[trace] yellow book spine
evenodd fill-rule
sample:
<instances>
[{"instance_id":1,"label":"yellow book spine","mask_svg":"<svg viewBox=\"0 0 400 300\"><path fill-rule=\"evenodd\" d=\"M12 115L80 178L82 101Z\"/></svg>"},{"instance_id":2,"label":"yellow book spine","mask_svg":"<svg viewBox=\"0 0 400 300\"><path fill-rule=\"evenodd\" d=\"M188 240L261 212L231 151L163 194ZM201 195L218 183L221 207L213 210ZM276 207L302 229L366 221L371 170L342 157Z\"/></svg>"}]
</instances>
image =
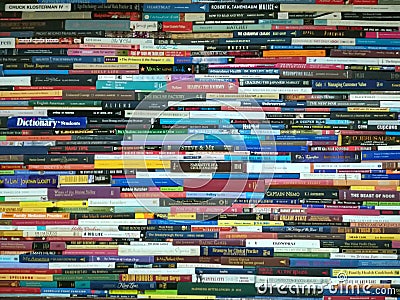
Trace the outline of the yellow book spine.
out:
<instances>
[{"instance_id":1,"label":"yellow book spine","mask_svg":"<svg viewBox=\"0 0 400 300\"><path fill-rule=\"evenodd\" d=\"M272 57L291 56L289 57L298 56L305 56L322 57L326 56L326 51L324 50L264 50L263 53L263 57Z\"/></svg>"},{"instance_id":2,"label":"yellow book spine","mask_svg":"<svg viewBox=\"0 0 400 300\"><path fill-rule=\"evenodd\" d=\"M174 64L174 57L160 57L142 56L138 57L132 56L106 56L105 59L105 64L107 64L107 61L114 64L116 63L119 64Z\"/></svg>"},{"instance_id":3,"label":"yellow book spine","mask_svg":"<svg viewBox=\"0 0 400 300\"><path fill-rule=\"evenodd\" d=\"M19 207L0 207L0 212L13 213L24 213L22 212L29 213L45 213L47 212L47 208L45 207L23 207L17 206Z\"/></svg>"},{"instance_id":4,"label":"yellow book spine","mask_svg":"<svg viewBox=\"0 0 400 300\"><path fill-rule=\"evenodd\" d=\"M135 219L153 219L154 217L154 213L142 212L138 212L136 213L135 214Z\"/></svg>"},{"instance_id":5,"label":"yellow book spine","mask_svg":"<svg viewBox=\"0 0 400 300\"><path fill-rule=\"evenodd\" d=\"M89 183L89 176L87 175L60 175L59 178L59 184L63 185L64 184L85 184Z\"/></svg>"},{"instance_id":6,"label":"yellow book spine","mask_svg":"<svg viewBox=\"0 0 400 300\"><path fill-rule=\"evenodd\" d=\"M0 274L0 280L14 280L33 281L53 281L53 275L51 274L5 274Z\"/></svg>"},{"instance_id":7,"label":"yellow book spine","mask_svg":"<svg viewBox=\"0 0 400 300\"><path fill-rule=\"evenodd\" d=\"M60 90L37 90L35 91L0 91L0 97L13 97L18 98L43 97L61 97L64 91Z\"/></svg>"},{"instance_id":8,"label":"yellow book spine","mask_svg":"<svg viewBox=\"0 0 400 300\"><path fill-rule=\"evenodd\" d=\"M375 186L350 186L349 190L360 191L374 191L376 190Z\"/></svg>"},{"instance_id":9,"label":"yellow book spine","mask_svg":"<svg viewBox=\"0 0 400 300\"><path fill-rule=\"evenodd\" d=\"M388 108L369 107L368 107L348 107L347 110L349 112L390 112L390 109Z\"/></svg>"},{"instance_id":10,"label":"yellow book spine","mask_svg":"<svg viewBox=\"0 0 400 300\"><path fill-rule=\"evenodd\" d=\"M1 230L0 233L0 237L23 237L23 235L24 231L20 230Z\"/></svg>"},{"instance_id":11,"label":"yellow book spine","mask_svg":"<svg viewBox=\"0 0 400 300\"><path fill-rule=\"evenodd\" d=\"M120 169L124 168L133 169L169 169L171 165L171 161L161 160L97 160L94 165L95 169Z\"/></svg>"},{"instance_id":12,"label":"yellow book spine","mask_svg":"<svg viewBox=\"0 0 400 300\"><path fill-rule=\"evenodd\" d=\"M393 240L397 241L400 240L400 234L361 234L347 233L346 236L346 240L390 240L394 241Z\"/></svg>"},{"instance_id":13,"label":"yellow book spine","mask_svg":"<svg viewBox=\"0 0 400 300\"><path fill-rule=\"evenodd\" d=\"M109 290L109 294L114 295L136 295L138 294L138 290Z\"/></svg>"}]
</instances>

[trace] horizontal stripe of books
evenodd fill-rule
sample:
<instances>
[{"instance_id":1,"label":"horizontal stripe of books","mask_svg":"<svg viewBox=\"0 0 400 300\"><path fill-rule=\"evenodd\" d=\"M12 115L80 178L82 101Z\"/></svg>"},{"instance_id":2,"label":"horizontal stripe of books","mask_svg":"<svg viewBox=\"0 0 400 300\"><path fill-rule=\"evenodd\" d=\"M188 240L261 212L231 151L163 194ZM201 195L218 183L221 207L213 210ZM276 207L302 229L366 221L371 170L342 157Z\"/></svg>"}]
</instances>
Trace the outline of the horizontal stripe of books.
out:
<instances>
[{"instance_id":1,"label":"horizontal stripe of books","mask_svg":"<svg viewBox=\"0 0 400 300\"><path fill-rule=\"evenodd\" d=\"M400 2L396 0L341 0L219 1L181 0L147 3L112 0L77 1L66 0L59 2L28 0L22 3L0 2L0 297L28 299L40 298L235 299L391 300L399 298L400 210L400 104Z\"/></svg>"}]
</instances>

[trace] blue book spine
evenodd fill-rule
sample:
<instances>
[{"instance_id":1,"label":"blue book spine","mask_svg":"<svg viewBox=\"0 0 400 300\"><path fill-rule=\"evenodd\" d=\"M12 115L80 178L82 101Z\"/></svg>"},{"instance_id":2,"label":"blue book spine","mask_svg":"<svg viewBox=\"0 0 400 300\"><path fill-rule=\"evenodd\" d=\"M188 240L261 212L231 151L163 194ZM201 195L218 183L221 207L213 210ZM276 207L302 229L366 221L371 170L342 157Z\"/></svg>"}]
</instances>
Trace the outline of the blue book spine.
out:
<instances>
[{"instance_id":1,"label":"blue book spine","mask_svg":"<svg viewBox=\"0 0 400 300\"><path fill-rule=\"evenodd\" d=\"M87 124L87 117L53 117L55 118L49 117L10 117L8 120L7 127L10 129L85 129Z\"/></svg>"},{"instance_id":2,"label":"blue book spine","mask_svg":"<svg viewBox=\"0 0 400 300\"><path fill-rule=\"evenodd\" d=\"M382 46L338 46L338 49L349 50L392 50L396 51L400 50L400 47Z\"/></svg>"},{"instance_id":3,"label":"blue book spine","mask_svg":"<svg viewBox=\"0 0 400 300\"><path fill-rule=\"evenodd\" d=\"M149 12L164 13L172 13L176 12L181 13L189 13L198 12L202 13L209 12L209 4L203 4L205 3L197 4L194 3L190 4L149 4L145 3L143 6L143 12L145 13Z\"/></svg>"},{"instance_id":4,"label":"blue book spine","mask_svg":"<svg viewBox=\"0 0 400 300\"><path fill-rule=\"evenodd\" d=\"M304 163L325 162L329 163L340 162L361 162L361 156L359 152L291 152L291 162L296 163Z\"/></svg>"},{"instance_id":5,"label":"blue book spine","mask_svg":"<svg viewBox=\"0 0 400 300\"><path fill-rule=\"evenodd\" d=\"M105 291L100 290L86 289L66 288L41 288L41 293L49 293L66 294L84 296L94 295L99 296L104 296L104 297L108 295L108 291L104 290Z\"/></svg>"},{"instance_id":6,"label":"blue book spine","mask_svg":"<svg viewBox=\"0 0 400 300\"><path fill-rule=\"evenodd\" d=\"M216 173L214 174L213 175L213 179L298 179L300 178L300 174L296 173L289 173L285 174L275 173L274 174L270 173L262 173L264 174L253 173L249 174L245 173ZM241 199L237 199L238 202Z\"/></svg>"},{"instance_id":7,"label":"blue book spine","mask_svg":"<svg viewBox=\"0 0 400 300\"><path fill-rule=\"evenodd\" d=\"M242 204L300 204L300 201L297 199L271 199L253 200L239 199L235 201L235 203Z\"/></svg>"},{"instance_id":8,"label":"blue book spine","mask_svg":"<svg viewBox=\"0 0 400 300\"><path fill-rule=\"evenodd\" d=\"M29 263L11 262L6 262L2 261L0 265L0 269L6 268L15 269L49 269L49 264L47 263ZM18 259L19 261L19 256Z\"/></svg>"},{"instance_id":9,"label":"blue book spine","mask_svg":"<svg viewBox=\"0 0 400 300\"><path fill-rule=\"evenodd\" d=\"M92 20L77 20L65 20L65 24L64 28L66 31L83 30L91 30L96 31L96 30L119 31L130 31L130 20Z\"/></svg>"},{"instance_id":10,"label":"blue book spine","mask_svg":"<svg viewBox=\"0 0 400 300\"><path fill-rule=\"evenodd\" d=\"M387 89L391 90L398 89L399 81L392 81L370 80L312 80L312 88L316 90L336 90L341 89L360 90Z\"/></svg>"},{"instance_id":11,"label":"blue book spine","mask_svg":"<svg viewBox=\"0 0 400 300\"><path fill-rule=\"evenodd\" d=\"M179 13L144 13L142 16L143 20L148 21L158 21L162 22L169 21L179 22L181 19L181 17Z\"/></svg>"},{"instance_id":12,"label":"blue book spine","mask_svg":"<svg viewBox=\"0 0 400 300\"><path fill-rule=\"evenodd\" d=\"M17 176L0 176L0 187L5 188L54 188L58 187L58 176L54 175L21 175Z\"/></svg>"},{"instance_id":13,"label":"blue book spine","mask_svg":"<svg viewBox=\"0 0 400 300\"><path fill-rule=\"evenodd\" d=\"M160 124L163 125L170 125L174 124L179 125L216 125L225 124L229 126L231 120L227 119L200 119L202 118L196 119L182 119L170 118L172 119L166 118L160 118Z\"/></svg>"},{"instance_id":14,"label":"blue book spine","mask_svg":"<svg viewBox=\"0 0 400 300\"><path fill-rule=\"evenodd\" d=\"M255 267L237 268L202 268L196 267L195 269L195 273L198 274L250 274L248 275L256 274L256 269Z\"/></svg>"},{"instance_id":15,"label":"blue book spine","mask_svg":"<svg viewBox=\"0 0 400 300\"><path fill-rule=\"evenodd\" d=\"M237 79L231 78L197 78L196 77L195 82L225 82L236 83L238 82ZM207 109L207 107L204 107L204 109ZM208 109L210 109L209 107Z\"/></svg>"},{"instance_id":16,"label":"blue book spine","mask_svg":"<svg viewBox=\"0 0 400 300\"><path fill-rule=\"evenodd\" d=\"M285 156L263 156L259 155L245 156L237 156L225 155L224 160L231 161L241 161L260 162L291 162L291 158L289 155Z\"/></svg>"},{"instance_id":17,"label":"blue book spine","mask_svg":"<svg viewBox=\"0 0 400 300\"><path fill-rule=\"evenodd\" d=\"M259 68L249 69L234 69L214 68L209 68L208 70L208 74L244 74L249 75L247 74L260 75L278 75L279 73L279 69L263 69Z\"/></svg>"},{"instance_id":18,"label":"blue book spine","mask_svg":"<svg viewBox=\"0 0 400 300\"><path fill-rule=\"evenodd\" d=\"M85 63L104 63L104 57L100 56L32 56L32 63Z\"/></svg>"},{"instance_id":19,"label":"blue book spine","mask_svg":"<svg viewBox=\"0 0 400 300\"><path fill-rule=\"evenodd\" d=\"M358 267L362 267L377 268L398 268L400 265L400 260L377 260L369 259L371 260L365 259L367 260L357 260L358 262Z\"/></svg>"},{"instance_id":20,"label":"blue book spine","mask_svg":"<svg viewBox=\"0 0 400 300\"><path fill-rule=\"evenodd\" d=\"M361 179L364 180L399 180L400 178L400 174L361 174Z\"/></svg>"},{"instance_id":21,"label":"blue book spine","mask_svg":"<svg viewBox=\"0 0 400 300\"><path fill-rule=\"evenodd\" d=\"M288 141L292 140L311 141L336 141L338 140L338 136L334 135L320 135L322 136L314 135L277 135L279 136L275 136L275 140L278 141L284 141L288 140Z\"/></svg>"},{"instance_id":22,"label":"blue book spine","mask_svg":"<svg viewBox=\"0 0 400 300\"><path fill-rule=\"evenodd\" d=\"M211 246L200 246L200 256L234 256L257 257L272 257L274 252L274 248L258 247L243 247Z\"/></svg>"},{"instance_id":23,"label":"blue book spine","mask_svg":"<svg viewBox=\"0 0 400 300\"><path fill-rule=\"evenodd\" d=\"M283 227L277 226L278 227L270 226L263 226L262 228L262 232L269 232L284 233L289 232L310 233L329 233L332 231L331 230L330 226L281 226Z\"/></svg>"},{"instance_id":24,"label":"blue book spine","mask_svg":"<svg viewBox=\"0 0 400 300\"><path fill-rule=\"evenodd\" d=\"M170 179L164 178L160 179L140 178L116 178L111 180L111 186L118 186L122 187L133 186L160 186L158 187L167 186L175 186L173 187L179 186L183 186L185 180L181 179Z\"/></svg>"},{"instance_id":25,"label":"blue book spine","mask_svg":"<svg viewBox=\"0 0 400 300\"><path fill-rule=\"evenodd\" d=\"M49 282L43 281L20 281L19 284L20 287L32 287L49 288L57 288L58 284L56 281Z\"/></svg>"},{"instance_id":26,"label":"blue book spine","mask_svg":"<svg viewBox=\"0 0 400 300\"><path fill-rule=\"evenodd\" d=\"M91 289L100 290L111 290L109 289L116 290L114 289L121 290L154 290L158 287L157 286L156 282L126 282L106 281L91 281L90 283L90 287Z\"/></svg>"},{"instance_id":27,"label":"blue book spine","mask_svg":"<svg viewBox=\"0 0 400 300\"><path fill-rule=\"evenodd\" d=\"M0 255L0 261L2 264L5 263L13 263L18 262L20 261L19 256L20 255Z\"/></svg>"},{"instance_id":28,"label":"blue book spine","mask_svg":"<svg viewBox=\"0 0 400 300\"><path fill-rule=\"evenodd\" d=\"M285 45L290 45L291 43L291 39L290 37L286 37L280 38L282 37L275 38L253 37L247 38L249 37L243 37L239 38L222 38L218 39L218 44L221 45L239 45L243 44L254 45L268 45L272 44ZM261 19L260 22L262 21Z\"/></svg>"},{"instance_id":29,"label":"blue book spine","mask_svg":"<svg viewBox=\"0 0 400 300\"><path fill-rule=\"evenodd\" d=\"M352 268L356 268L360 265L359 264L357 260L351 260L329 259L321 259L299 258L290 258L290 267L329 267Z\"/></svg>"},{"instance_id":30,"label":"blue book spine","mask_svg":"<svg viewBox=\"0 0 400 300\"><path fill-rule=\"evenodd\" d=\"M233 199L260 199L264 198L264 193L250 192L243 192L245 193L237 192L186 192L186 197L189 198L198 198L211 197L215 197Z\"/></svg>"},{"instance_id":31,"label":"blue book spine","mask_svg":"<svg viewBox=\"0 0 400 300\"><path fill-rule=\"evenodd\" d=\"M214 239L218 239L219 235L219 232L173 232L153 231L147 231L145 234L145 238L148 239L160 239L158 238L165 239Z\"/></svg>"},{"instance_id":32,"label":"blue book spine","mask_svg":"<svg viewBox=\"0 0 400 300\"><path fill-rule=\"evenodd\" d=\"M174 59L174 63L177 64L226 64L230 62L228 61L234 57L228 57L218 56L216 57L175 57Z\"/></svg>"},{"instance_id":33,"label":"blue book spine","mask_svg":"<svg viewBox=\"0 0 400 300\"><path fill-rule=\"evenodd\" d=\"M16 107L29 106L29 101L21 100L8 100L6 101L0 101L0 107L5 106L12 106Z\"/></svg>"},{"instance_id":34,"label":"blue book spine","mask_svg":"<svg viewBox=\"0 0 400 300\"><path fill-rule=\"evenodd\" d=\"M68 75L70 71L66 70L30 70L26 69L28 70L4 70L3 74L6 76L23 75L39 75L43 74L48 75Z\"/></svg>"},{"instance_id":35,"label":"blue book spine","mask_svg":"<svg viewBox=\"0 0 400 300\"><path fill-rule=\"evenodd\" d=\"M76 171L35 171L20 169L22 170L14 170L14 175L58 175L76 175ZM28 153L31 154L33 153Z\"/></svg>"},{"instance_id":36,"label":"blue book spine","mask_svg":"<svg viewBox=\"0 0 400 300\"><path fill-rule=\"evenodd\" d=\"M304 25L304 20L302 19L259 19L259 24L279 25Z\"/></svg>"},{"instance_id":37,"label":"blue book spine","mask_svg":"<svg viewBox=\"0 0 400 300\"><path fill-rule=\"evenodd\" d=\"M272 45L268 48L271 50L300 50L304 49L304 46L300 45Z\"/></svg>"},{"instance_id":38,"label":"blue book spine","mask_svg":"<svg viewBox=\"0 0 400 300\"><path fill-rule=\"evenodd\" d=\"M137 212L148 212L148 208L141 206L114 206L114 213L118 213ZM151 207L151 212L156 213L169 213L171 212L171 208L169 207Z\"/></svg>"},{"instance_id":39,"label":"blue book spine","mask_svg":"<svg viewBox=\"0 0 400 300\"><path fill-rule=\"evenodd\" d=\"M140 82L126 81L117 81L101 80L97 80L96 83L96 89L105 90L142 90L161 91L165 91L167 86L167 82L165 81L144 81Z\"/></svg>"},{"instance_id":40,"label":"blue book spine","mask_svg":"<svg viewBox=\"0 0 400 300\"><path fill-rule=\"evenodd\" d=\"M21 263L29 263L33 262L36 263L61 262L89 262L89 257L87 256L76 256L70 255L72 256L64 255L28 255L22 254L18 256Z\"/></svg>"},{"instance_id":41,"label":"blue book spine","mask_svg":"<svg viewBox=\"0 0 400 300\"><path fill-rule=\"evenodd\" d=\"M154 261L154 256L90 256L89 259L90 262L120 262L139 263L153 263Z\"/></svg>"},{"instance_id":42,"label":"blue book spine","mask_svg":"<svg viewBox=\"0 0 400 300\"><path fill-rule=\"evenodd\" d=\"M218 225L218 221L214 220L203 221L193 220L174 220L156 219L149 219L148 221L148 225L200 225L205 226L214 225Z\"/></svg>"},{"instance_id":43,"label":"blue book spine","mask_svg":"<svg viewBox=\"0 0 400 300\"><path fill-rule=\"evenodd\" d=\"M12 32L8 32L8 37L23 38L30 38L34 36L34 31L10 31ZM3 54L6 55L11 55L9 54ZM5 49L0 49L3 50ZM6 50L8 50L7 48Z\"/></svg>"},{"instance_id":44,"label":"blue book spine","mask_svg":"<svg viewBox=\"0 0 400 300\"><path fill-rule=\"evenodd\" d=\"M400 46L400 40L396 39L384 39L386 38L381 39L375 38L355 38L355 43L356 47L358 45L364 46L362 45L372 45L391 46Z\"/></svg>"},{"instance_id":45,"label":"blue book spine","mask_svg":"<svg viewBox=\"0 0 400 300\"><path fill-rule=\"evenodd\" d=\"M361 154L362 160L398 160L400 157L400 150L386 150L384 151L362 151Z\"/></svg>"},{"instance_id":46,"label":"blue book spine","mask_svg":"<svg viewBox=\"0 0 400 300\"><path fill-rule=\"evenodd\" d=\"M48 151L47 147L43 146L25 146L27 147L19 146L1 146L0 149L0 155L8 155L12 154L16 155L31 154L41 155L44 154L48 154ZM23 170L18 170L21 171Z\"/></svg>"}]
</instances>

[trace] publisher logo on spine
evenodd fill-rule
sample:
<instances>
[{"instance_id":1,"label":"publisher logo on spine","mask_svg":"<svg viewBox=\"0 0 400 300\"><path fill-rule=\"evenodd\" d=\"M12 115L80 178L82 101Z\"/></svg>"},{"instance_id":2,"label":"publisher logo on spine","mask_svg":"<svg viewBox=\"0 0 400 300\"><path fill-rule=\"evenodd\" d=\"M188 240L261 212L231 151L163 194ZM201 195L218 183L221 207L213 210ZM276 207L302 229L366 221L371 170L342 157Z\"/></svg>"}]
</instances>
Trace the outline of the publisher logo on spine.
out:
<instances>
[{"instance_id":1,"label":"publisher logo on spine","mask_svg":"<svg viewBox=\"0 0 400 300\"><path fill-rule=\"evenodd\" d=\"M126 180L133 198L141 199L144 208L151 212L153 207L146 205L146 198L161 198L160 203L170 202L170 206L191 206L210 207L207 212L222 213L234 204L257 204L262 202L265 191L273 177L276 153L274 133L258 100L248 95L233 93L237 88L231 88L235 83L223 82L223 90L207 89L206 82L200 81L195 84L198 88L192 91L188 88L195 82L182 80L168 82L163 88L147 94L137 93L139 98L135 109L125 111L125 117L129 119L125 129L122 144L123 165L125 169L135 169L135 178ZM145 192L135 192L141 184L147 187ZM179 87L179 92L174 91ZM211 82L216 86L217 82Z\"/></svg>"}]
</instances>

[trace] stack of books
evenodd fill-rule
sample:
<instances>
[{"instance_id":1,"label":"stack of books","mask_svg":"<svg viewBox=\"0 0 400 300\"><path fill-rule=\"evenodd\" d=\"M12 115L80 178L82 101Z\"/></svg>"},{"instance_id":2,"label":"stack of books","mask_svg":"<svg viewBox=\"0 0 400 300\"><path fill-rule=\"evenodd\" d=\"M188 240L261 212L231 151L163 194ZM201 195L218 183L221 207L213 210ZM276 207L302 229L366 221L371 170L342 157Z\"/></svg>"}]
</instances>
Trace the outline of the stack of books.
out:
<instances>
[{"instance_id":1,"label":"stack of books","mask_svg":"<svg viewBox=\"0 0 400 300\"><path fill-rule=\"evenodd\" d=\"M400 214L400 0L265 0L253 1L183 0L140 3L124 0L39 0L13 1L0 2L0 297L51 297L173 299L254 299L390 300L400 296Z\"/></svg>"}]
</instances>

